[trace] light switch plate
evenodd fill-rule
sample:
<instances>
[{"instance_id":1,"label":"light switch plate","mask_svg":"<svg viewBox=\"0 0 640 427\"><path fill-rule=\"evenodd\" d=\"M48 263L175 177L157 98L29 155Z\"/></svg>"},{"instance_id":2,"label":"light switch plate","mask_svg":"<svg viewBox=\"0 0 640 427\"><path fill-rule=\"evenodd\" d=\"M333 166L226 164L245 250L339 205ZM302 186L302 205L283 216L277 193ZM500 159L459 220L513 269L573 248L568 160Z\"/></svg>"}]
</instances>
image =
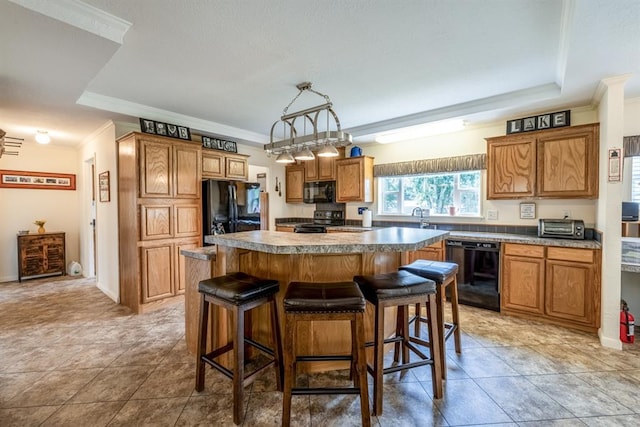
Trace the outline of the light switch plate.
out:
<instances>
[{"instance_id":1,"label":"light switch plate","mask_svg":"<svg viewBox=\"0 0 640 427\"><path fill-rule=\"evenodd\" d=\"M498 211L496 210L488 210L487 213L487 219L490 220L498 220Z\"/></svg>"}]
</instances>

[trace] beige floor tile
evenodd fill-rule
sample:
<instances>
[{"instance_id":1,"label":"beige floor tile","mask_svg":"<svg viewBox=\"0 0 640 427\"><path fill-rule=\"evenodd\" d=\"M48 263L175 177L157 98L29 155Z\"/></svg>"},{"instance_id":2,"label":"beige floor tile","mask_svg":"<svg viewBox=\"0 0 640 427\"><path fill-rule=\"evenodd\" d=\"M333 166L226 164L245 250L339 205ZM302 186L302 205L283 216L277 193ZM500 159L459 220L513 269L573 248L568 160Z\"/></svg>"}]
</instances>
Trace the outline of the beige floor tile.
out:
<instances>
[{"instance_id":1,"label":"beige floor tile","mask_svg":"<svg viewBox=\"0 0 640 427\"><path fill-rule=\"evenodd\" d=\"M118 401L114 402L85 403L77 404L68 404L61 407L42 424L42 427L55 427L82 426L101 427L105 426L111 421L126 402L124 401Z\"/></svg>"},{"instance_id":2,"label":"beige floor tile","mask_svg":"<svg viewBox=\"0 0 640 427\"><path fill-rule=\"evenodd\" d=\"M0 409L0 426L7 427L23 427L38 426L57 410L59 406L39 406L41 407L17 408Z\"/></svg>"},{"instance_id":3,"label":"beige floor tile","mask_svg":"<svg viewBox=\"0 0 640 427\"><path fill-rule=\"evenodd\" d=\"M157 427L170 426L174 426L188 401L188 397L182 397L178 398L149 399L145 400L129 400L108 425L111 426L152 426Z\"/></svg>"},{"instance_id":4,"label":"beige floor tile","mask_svg":"<svg viewBox=\"0 0 640 427\"><path fill-rule=\"evenodd\" d=\"M144 382L138 389L132 397L132 399L166 398L167 397L189 397L193 393L195 386L195 375L194 366L190 364L175 364L173 365L161 365L151 372Z\"/></svg>"},{"instance_id":5,"label":"beige floor tile","mask_svg":"<svg viewBox=\"0 0 640 427\"><path fill-rule=\"evenodd\" d=\"M152 373L148 366L125 366L119 367L107 368L101 371L95 378L76 393L70 402L75 403L101 402L114 401L124 401L130 398L147 378Z\"/></svg>"},{"instance_id":6,"label":"beige floor tile","mask_svg":"<svg viewBox=\"0 0 640 427\"><path fill-rule=\"evenodd\" d=\"M102 369L85 369L87 370L63 371L51 371L33 383L33 385L17 395L4 405L11 407L43 406L63 404L77 393L83 387L99 374Z\"/></svg>"},{"instance_id":7,"label":"beige floor tile","mask_svg":"<svg viewBox=\"0 0 640 427\"><path fill-rule=\"evenodd\" d=\"M11 373L0 374L0 407L2 407L14 397L28 388L36 381L47 373L44 371L40 372Z\"/></svg>"},{"instance_id":8,"label":"beige floor tile","mask_svg":"<svg viewBox=\"0 0 640 427\"><path fill-rule=\"evenodd\" d=\"M209 395L193 396L190 398L176 423L176 427L197 426L234 426L232 409L232 398L231 394L223 394L221 395Z\"/></svg>"}]
</instances>

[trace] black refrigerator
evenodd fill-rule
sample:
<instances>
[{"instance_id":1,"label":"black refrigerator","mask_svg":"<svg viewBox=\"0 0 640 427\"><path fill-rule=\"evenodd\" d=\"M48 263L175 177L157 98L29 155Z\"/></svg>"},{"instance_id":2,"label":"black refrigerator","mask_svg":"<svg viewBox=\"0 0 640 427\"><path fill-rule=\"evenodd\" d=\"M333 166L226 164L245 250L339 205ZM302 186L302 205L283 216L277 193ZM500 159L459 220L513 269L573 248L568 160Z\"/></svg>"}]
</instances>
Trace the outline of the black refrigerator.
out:
<instances>
[{"instance_id":1,"label":"black refrigerator","mask_svg":"<svg viewBox=\"0 0 640 427\"><path fill-rule=\"evenodd\" d=\"M230 233L260 229L260 185L256 183L214 180L209 179L202 182L202 204L203 210L202 215L204 235Z\"/></svg>"}]
</instances>

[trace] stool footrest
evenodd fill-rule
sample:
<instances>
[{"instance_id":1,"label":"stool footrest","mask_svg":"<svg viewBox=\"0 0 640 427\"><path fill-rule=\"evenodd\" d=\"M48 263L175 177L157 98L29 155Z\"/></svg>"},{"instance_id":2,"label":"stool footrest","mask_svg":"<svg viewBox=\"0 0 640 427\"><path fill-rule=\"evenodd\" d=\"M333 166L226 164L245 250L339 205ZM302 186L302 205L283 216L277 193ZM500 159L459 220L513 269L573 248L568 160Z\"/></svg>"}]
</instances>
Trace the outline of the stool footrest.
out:
<instances>
[{"instance_id":1,"label":"stool footrest","mask_svg":"<svg viewBox=\"0 0 640 427\"><path fill-rule=\"evenodd\" d=\"M291 392L293 396L294 395L322 395L345 394L360 394L360 389L353 387L346 387L342 388L338 387L336 388L292 388Z\"/></svg>"},{"instance_id":2,"label":"stool footrest","mask_svg":"<svg viewBox=\"0 0 640 427\"><path fill-rule=\"evenodd\" d=\"M427 359L429 360L423 360L421 361L408 363L395 366L388 367L383 369L383 374L392 373L407 369L410 369L416 367L433 364L433 360L431 359Z\"/></svg>"},{"instance_id":3,"label":"stool footrest","mask_svg":"<svg viewBox=\"0 0 640 427\"><path fill-rule=\"evenodd\" d=\"M296 362L300 361L304 362L323 361L351 361L353 358L349 355L310 355L308 356L296 356Z\"/></svg>"},{"instance_id":4,"label":"stool footrest","mask_svg":"<svg viewBox=\"0 0 640 427\"><path fill-rule=\"evenodd\" d=\"M445 322L444 325L444 339L445 341L454 333L458 326L452 323ZM410 324L416 321L419 321L423 323L428 323L428 319L426 317L422 316L415 316L409 320L409 324ZM428 341L427 344L421 344L428 346Z\"/></svg>"},{"instance_id":5,"label":"stool footrest","mask_svg":"<svg viewBox=\"0 0 640 427\"><path fill-rule=\"evenodd\" d=\"M274 351L270 348L269 348L262 344L250 338L245 337L245 343L247 343L265 353L270 356L274 357Z\"/></svg>"},{"instance_id":6,"label":"stool footrest","mask_svg":"<svg viewBox=\"0 0 640 427\"><path fill-rule=\"evenodd\" d=\"M201 360L208 364L220 372L227 377L231 379L233 379L233 372L229 369L220 364L214 360L209 358L206 355L201 357Z\"/></svg>"}]
</instances>

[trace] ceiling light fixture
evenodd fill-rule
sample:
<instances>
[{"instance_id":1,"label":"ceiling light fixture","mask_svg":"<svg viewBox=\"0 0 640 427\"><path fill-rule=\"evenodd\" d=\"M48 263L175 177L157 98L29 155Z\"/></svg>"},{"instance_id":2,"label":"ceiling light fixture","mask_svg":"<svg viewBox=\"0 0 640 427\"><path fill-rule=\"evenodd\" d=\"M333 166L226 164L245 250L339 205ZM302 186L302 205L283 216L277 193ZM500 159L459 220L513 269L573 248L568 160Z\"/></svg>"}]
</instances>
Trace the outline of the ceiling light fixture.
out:
<instances>
[{"instance_id":1,"label":"ceiling light fixture","mask_svg":"<svg viewBox=\"0 0 640 427\"><path fill-rule=\"evenodd\" d=\"M465 126L465 122L462 120L455 119L457 120L448 120L428 123L404 128L380 134L375 138L376 142L383 144L409 140L436 135L454 132L463 130Z\"/></svg>"},{"instance_id":2,"label":"ceiling light fixture","mask_svg":"<svg viewBox=\"0 0 640 427\"><path fill-rule=\"evenodd\" d=\"M299 92L284 109L281 118L272 125L270 136L270 143L263 146L268 156L278 155L277 162L284 162L283 152L292 157L290 151L297 150L295 158L301 160L312 160L314 157L310 150L317 148L331 154L327 156L337 156L338 152L335 147L351 145L352 136L348 133L341 130L340 121L332 108L332 104L328 96L311 89L311 83L306 82L296 85ZM324 98L327 103L289 114L288 110L304 91L311 92ZM283 139L275 140L274 133L279 123L283 123ZM295 123L300 117L303 122L305 128L300 136ZM326 115L326 126L324 130L319 120L323 111ZM313 126L313 133L306 134L307 120ZM335 129L330 128L332 117ZM289 137L285 136L287 127L289 131Z\"/></svg>"},{"instance_id":3,"label":"ceiling light fixture","mask_svg":"<svg viewBox=\"0 0 640 427\"><path fill-rule=\"evenodd\" d=\"M35 137L36 142L40 144L46 144L50 143L50 137L47 131L44 131L38 130Z\"/></svg>"}]
</instances>

